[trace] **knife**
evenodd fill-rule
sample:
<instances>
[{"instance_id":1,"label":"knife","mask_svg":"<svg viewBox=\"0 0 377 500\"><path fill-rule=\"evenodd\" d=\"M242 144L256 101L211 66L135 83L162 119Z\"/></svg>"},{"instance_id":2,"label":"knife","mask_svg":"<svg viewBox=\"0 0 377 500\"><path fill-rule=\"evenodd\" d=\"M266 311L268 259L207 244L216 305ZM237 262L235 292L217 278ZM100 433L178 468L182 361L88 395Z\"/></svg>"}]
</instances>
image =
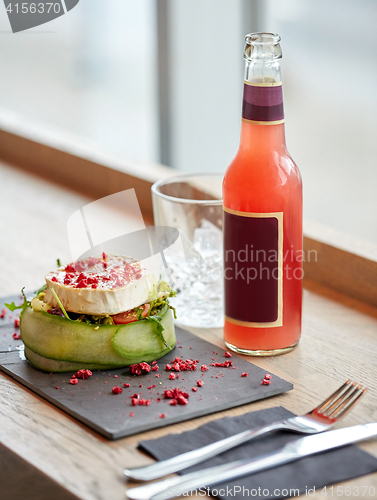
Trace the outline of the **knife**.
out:
<instances>
[{"instance_id":1,"label":"knife","mask_svg":"<svg viewBox=\"0 0 377 500\"><path fill-rule=\"evenodd\" d=\"M250 460L245 459L187 474L182 477L175 477L143 486L127 489L126 494L130 500L167 500L199 488L225 482L236 478L279 466L283 464L295 461L307 456L343 446L377 436L377 422L345 428L305 437L289 442L281 449Z\"/></svg>"}]
</instances>

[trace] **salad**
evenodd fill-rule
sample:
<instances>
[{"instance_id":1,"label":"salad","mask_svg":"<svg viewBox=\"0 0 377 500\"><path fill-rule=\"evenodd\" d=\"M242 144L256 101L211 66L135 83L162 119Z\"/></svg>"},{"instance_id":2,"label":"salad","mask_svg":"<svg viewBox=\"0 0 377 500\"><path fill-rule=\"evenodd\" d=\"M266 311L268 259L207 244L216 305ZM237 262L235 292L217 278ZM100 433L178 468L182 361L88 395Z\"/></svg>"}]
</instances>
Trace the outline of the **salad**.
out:
<instances>
[{"instance_id":1,"label":"salad","mask_svg":"<svg viewBox=\"0 0 377 500\"><path fill-rule=\"evenodd\" d=\"M35 293L35 297L29 301L24 294L24 303L18 307L13 303L7 305L10 310L22 309L20 316L20 328L21 338L25 346L25 356L34 367L47 372L63 372L84 369L102 369L117 368L143 362L153 361L165 355L173 349L176 343L173 315L175 316L174 308L169 304L169 297L176 295L166 281L157 281L152 274L147 275L136 260L128 257L102 254L102 257L90 257L63 267L58 260L58 268L46 276L46 284Z\"/></svg>"}]
</instances>

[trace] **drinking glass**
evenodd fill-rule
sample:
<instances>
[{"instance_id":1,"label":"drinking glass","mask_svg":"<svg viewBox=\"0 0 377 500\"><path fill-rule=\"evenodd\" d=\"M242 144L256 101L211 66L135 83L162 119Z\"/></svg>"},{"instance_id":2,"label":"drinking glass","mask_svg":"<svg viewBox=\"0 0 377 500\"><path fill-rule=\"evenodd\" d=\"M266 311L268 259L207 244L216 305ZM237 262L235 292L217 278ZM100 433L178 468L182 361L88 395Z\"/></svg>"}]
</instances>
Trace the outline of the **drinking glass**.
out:
<instances>
[{"instance_id":1,"label":"drinking glass","mask_svg":"<svg viewBox=\"0 0 377 500\"><path fill-rule=\"evenodd\" d=\"M223 299L223 241L222 230L223 220L222 197L222 186L223 174L213 173L182 175L172 177L158 181L152 187L152 193L154 220L155 226L168 226L179 230L180 245L176 245L175 250L169 253L165 253L165 259L171 285L178 295L170 300L177 312L177 323L184 326L201 327L222 327L224 322Z\"/></svg>"}]
</instances>

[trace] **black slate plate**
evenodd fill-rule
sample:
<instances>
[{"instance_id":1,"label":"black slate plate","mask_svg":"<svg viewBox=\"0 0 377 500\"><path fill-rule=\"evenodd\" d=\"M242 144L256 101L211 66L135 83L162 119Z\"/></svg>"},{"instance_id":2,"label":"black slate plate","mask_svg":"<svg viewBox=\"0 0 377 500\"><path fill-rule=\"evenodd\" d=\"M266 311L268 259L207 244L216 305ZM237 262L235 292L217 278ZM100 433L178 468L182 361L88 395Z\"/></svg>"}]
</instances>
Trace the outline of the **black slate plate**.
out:
<instances>
[{"instance_id":1,"label":"black slate plate","mask_svg":"<svg viewBox=\"0 0 377 500\"><path fill-rule=\"evenodd\" d=\"M107 438L116 439L231 408L279 394L292 389L292 384L272 374L271 385L261 385L266 371L233 354L231 359L236 369L209 367L210 363L223 362L228 359L224 357L225 351L180 328L176 328L177 337L179 344L172 352L158 361L159 371L140 376L132 376L126 368L96 372L87 380L79 380L78 385L71 385L69 381L72 374L46 374L35 369L25 360L21 340L16 340L11 336L19 330L14 327L14 319L18 314L8 312L5 318L0 319L0 369L36 393ZM165 369L165 365L173 360L176 356L198 360L196 371L180 373L180 377L175 380L169 380L169 373ZM190 394L188 405L171 406L163 397L164 390L177 387ZM141 398L152 400L149 406L131 406L131 397L136 391ZM21 302L17 295L0 300L0 311L4 306L4 302ZM112 389L115 385L123 388L122 394L112 394ZM206 364L210 370L203 372L199 369L202 364ZM198 387L196 381L200 379L204 381L204 387ZM243 372L249 373L248 377L240 377ZM130 388L124 388L123 383L130 383ZM197 387L197 391L192 391L192 387Z\"/></svg>"}]
</instances>

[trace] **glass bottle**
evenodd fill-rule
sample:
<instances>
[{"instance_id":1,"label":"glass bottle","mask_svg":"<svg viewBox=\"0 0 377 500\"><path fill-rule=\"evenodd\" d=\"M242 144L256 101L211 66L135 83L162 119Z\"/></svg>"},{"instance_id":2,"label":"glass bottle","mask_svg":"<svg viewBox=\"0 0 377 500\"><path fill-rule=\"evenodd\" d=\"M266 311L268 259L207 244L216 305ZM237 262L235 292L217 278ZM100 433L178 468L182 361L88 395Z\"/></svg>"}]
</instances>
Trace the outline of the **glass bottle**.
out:
<instances>
[{"instance_id":1,"label":"glass bottle","mask_svg":"<svg viewBox=\"0 0 377 500\"><path fill-rule=\"evenodd\" d=\"M279 35L271 33L253 33L245 37L245 71L241 137L238 153L226 172L223 183L224 225L224 255L225 315L224 338L228 349L248 355L275 355L290 351L297 345L301 332L303 238L302 229L302 184L299 170L288 153L285 141L284 117L280 62L282 55Z\"/></svg>"}]
</instances>

